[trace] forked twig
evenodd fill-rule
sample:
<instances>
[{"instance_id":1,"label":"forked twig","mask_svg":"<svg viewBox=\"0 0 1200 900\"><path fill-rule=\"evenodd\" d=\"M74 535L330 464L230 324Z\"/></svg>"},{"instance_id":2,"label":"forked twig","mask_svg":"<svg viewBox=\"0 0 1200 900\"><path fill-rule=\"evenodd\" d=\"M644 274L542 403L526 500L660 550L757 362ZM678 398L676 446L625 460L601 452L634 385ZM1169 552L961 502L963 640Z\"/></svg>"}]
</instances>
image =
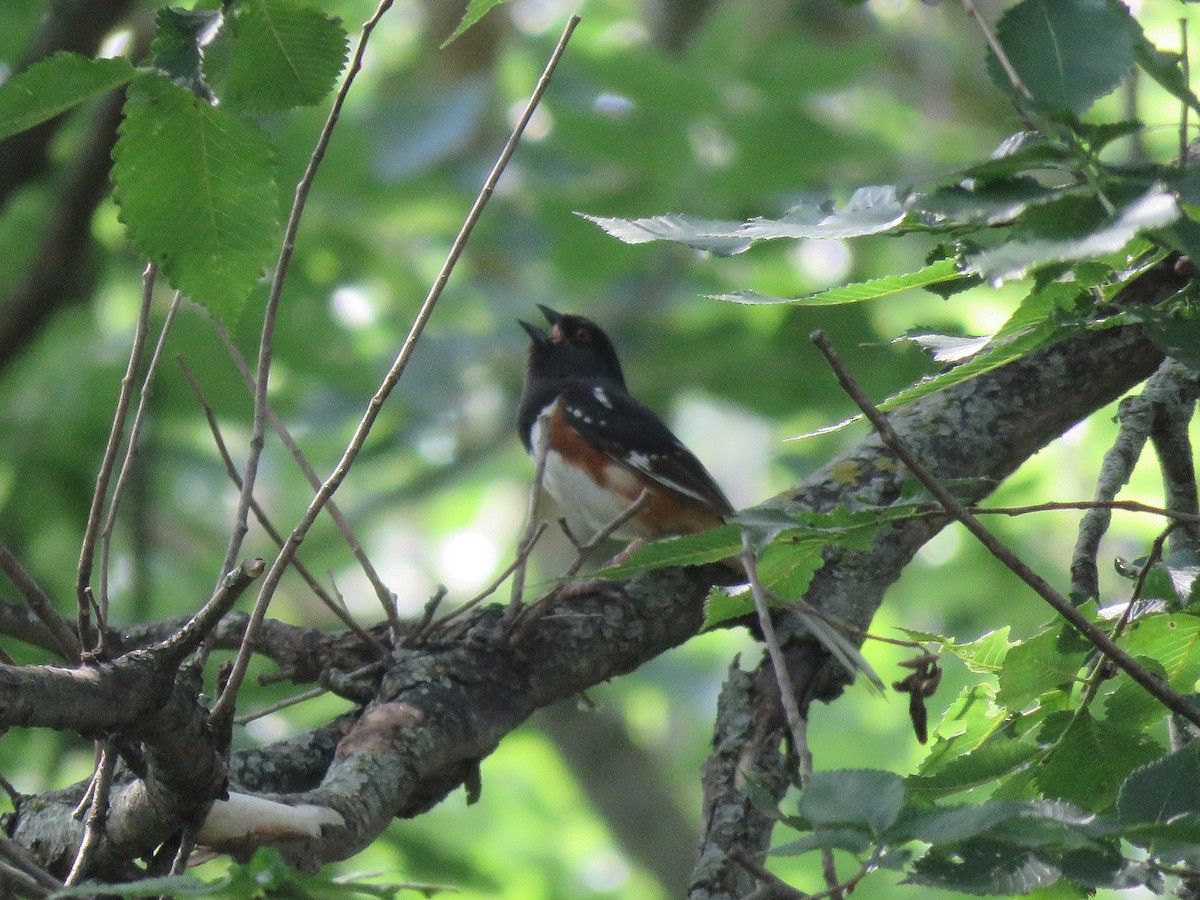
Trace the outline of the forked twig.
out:
<instances>
[{"instance_id":1,"label":"forked twig","mask_svg":"<svg viewBox=\"0 0 1200 900\"><path fill-rule=\"evenodd\" d=\"M240 552L241 545L248 530L248 519L259 465L265 442L267 391L273 355L273 340L283 286L293 254L301 216L318 169L324 157L348 93L360 70L367 43L375 27L394 0L380 0L378 7L363 27L345 77L336 95L304 173L297 184L280 251L268 294L260 336L255 379L253 423L248 455L234 526L222 568L222 573L230 568Z\"/></svg>"},{"instance_id":2,"label":"forked twig","mask_svg":"<svg viewBox=\"0 0 1200 900\"><path fill-rule=\"evenodd\" d=\"M373 587L394 635L398 635L402 627L393 594L384 582L367 555L355 531L332 497L327 504L326 509L367 578ZM268 400L266 408L268 419L279 438L289 452L314 491L321 489L321 480L283 421L277 414ZM252 394L255 390L255 379L244 357L224 326L214 320L214 324L229 354L245 380Z\"/></svg>"},{"instance_id":3,"label":"forked twig","mask_svg":"<svg viewBox=\"0 0 1200 900\"><path fill-rule=\"evenodd\" d=\"M95 603L90 583L93 570L96 546L100 528L102 512L133 394L135 377L143 352L148 332L148 321L158 267L151 262L143 272L143 289L141 303L128 363L121 382L117 404L100 468L98 472L81 548L76 585L80 642L86 642L88 633L91 611ZM103 630L105 623L101 622L99 629Z\"/></svg>"},{"instance_id":4,"label":"forked twig","mask_svg":"<svg viewBox=\"0 0 1200 900\"><path fill-rule=\"evenodd\" d=\"M386 648L358 623L344 606L336 601L299 558L294 558L291 565L313 592L337 618L351 630L371 653L377 657L386 655ZM176 359L203 411L215 444L226 468L228 476L239 490L242 485L241 478L222 435L213 410L196 378L181 355L177 355ZM285 540L256 499L251 500L251 509L260 525L277 546L282 547Z\"/></svg>"},{"instance_id":5,"label":"forked twig","mask_svg":"<svg viewBox=\"0 0 1200 900\"><path fill-rule=\"evenodd\" d=\"M579 19L573 15L561 36L521 118L518 122L464 222L433 285L424 301L396 358L368 406L339 462L313 498L301 520L291 533L267 574L248 622L244 636L228 680L209 717L217 725L231 721L238 691L245 676L251 654L269 604L285 569L322 509L344 480L357 457L385 401L403 374L415 348L476 223L517 146ZM257 387L259 396L263 393L265 373L260 373ZM365 29L359 50L366 38ZM387 6L385 1L377 15Z\"/></svg>"},{"instance_id":6,"label":"forked twig","mask_svg":"<svg viewBox=\"0 0 1200 900\"><path fill-rule=\"evenodd\" d=\"M84 877L101 840L108 814L110 793L118 755L110 740L103 745L92 782L90 806L88 810L84 833L71 869L65 881L65 886L71 887L79 884Z\"/></svg>"},{"instance_id":7,"label":"forked twig","mask_svg":"<svg viewBox=\"0 0 1200 900\"><path fill-rule=\"evenodd\" d=\"M109 603L108 588L111 539L115 528L117 515L127 479L131 470L156 374L165 344L182 297L181 292L176 291L165 315L162 327L143 377L139 399L129 431L125 454L115 481L100 539L100 562L99 603L102 619L98 632L98 651L103 658L106 638Z\"/></svg>"},{"instance_id":8,"label":"forked twig","mask_svg":"<svg viewBox=\"0 0 1200 900\"><path fill-rule=\"evenodd\" d=\"M1102 630L1087 619L1079 610L1017 556L958 501L925 467L894 430L885 416L874 406L833 349L825 333L818 331L811 336L813 341L827 359L841 386L873 425L883 442L930 492L950 516L962 523L995 557L1022 580L1117 666L1166 707L1196 725L1200 725L1200 709L1142 666L1119 646Z\"/></svg>"},{"instance_id":9,"label":"forked twig","mask_svg":"<svg viewBox=\"0 0 1200 900\"><path fill-rule=\"evenodd\" d=\"M71 624L57 612L49 598L4 543L0 542L0 568L50 634L62 658L73 665L80 661L82 648L78 637L71 628Z\"/></svg>"}]
</instances>

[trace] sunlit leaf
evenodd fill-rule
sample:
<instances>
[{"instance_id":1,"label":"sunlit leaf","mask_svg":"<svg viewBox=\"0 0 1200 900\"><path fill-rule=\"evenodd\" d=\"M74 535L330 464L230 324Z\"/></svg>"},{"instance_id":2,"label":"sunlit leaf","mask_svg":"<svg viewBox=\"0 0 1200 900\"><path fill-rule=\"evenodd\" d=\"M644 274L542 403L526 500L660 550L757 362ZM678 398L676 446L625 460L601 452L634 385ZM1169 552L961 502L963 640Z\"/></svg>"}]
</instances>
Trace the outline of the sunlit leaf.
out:
<instances>
[{"instance_id":1,"label":"sunlit leaf","mask_svg":"<svg viewBox=\"0 0 1200 900\"><path fill-rule=\"evenodd\" d=\"M491 9L504 3L510 2L510 0L470 0L463 17L453 33L440 45L440 49L444 49L482 18Z\"/></svg>"},{"instance_id":2,"label":"sunlit leaf","mask_svg":"<svg viewBox=\"0 0 1200 900\"><path fill-rule=\"evenodd\" d=\"M1165 226L1179 217L1180 211L1175 196L1160 186L1156 186L1132 203L1120 210L1115 217L1096 230L1086 235L1058 240L1012 240L968 257L965 266L966 271L975 273L986 279L1006 279L1022 277L1031 269L1041 265L1081 260L1119 251L1142 231Z\"/></svg>"},{"instance_id":3,"label":"sunlit leaf","mask_svg":"<svg viewBox=\"0 0 1200 900\"><path fill-rule=\"evenodd\" d=\"M1097 99L1113 90L1134 64L1134 41L1140 30L1125 6L1116 0L1024 0L1007 10L996 25L996 36L1023 83L1033 95L1032 104L1045 111L1064 109L1081 114ZM994 83L1005 92L1015 92L1010 79L993 53L989 55L988 69Z\"/></svg>"},{"instance_id":4,"label":"sunlit leaf","mask_svg":"<svg viewBox=\"0 0 1200 900\"><path fill-rule=\"evenodd\" d=\"M275 185L272 147L259 128L236 119L219 107L214 107L164 77L146 76L133 83L114 157L114 193L129 234L144 254L159 264L171 283L226 323L234 321L245 299L274 257L279 230L276 215L278 195Z\"/></svg>"},{"instance_id":5,"label":"sunlit leaf","mask_svg":"<svg viewBox=\"0 0 1200 900\"><path fill-rule=\"evenodd\" d=\"M764 304L787 303L799 306L820 306L846 304L881 298L915 288L923 287L961 277L954 259L944 259L930 265L918 271L904 275L888 276L817 292L794 298L785 298L766 296L749 290L719 295L714 295L714 299L747 304Z\"/></svg>"},{"instance_id":6,"label":"sunlit leaf","mask_svg":"<svg viewBox=\"0 0 1200 900\"><path fill-rule=\"evenodd\" d=\"M217 89L224 102L242 108L265 111L276 111L317 103L328 93L343 65L347 47L346 33L338 23L316 8L297 5L290 0L243 0L235 6L234 37L228 65Z\"/></svg>"}]
</instances>

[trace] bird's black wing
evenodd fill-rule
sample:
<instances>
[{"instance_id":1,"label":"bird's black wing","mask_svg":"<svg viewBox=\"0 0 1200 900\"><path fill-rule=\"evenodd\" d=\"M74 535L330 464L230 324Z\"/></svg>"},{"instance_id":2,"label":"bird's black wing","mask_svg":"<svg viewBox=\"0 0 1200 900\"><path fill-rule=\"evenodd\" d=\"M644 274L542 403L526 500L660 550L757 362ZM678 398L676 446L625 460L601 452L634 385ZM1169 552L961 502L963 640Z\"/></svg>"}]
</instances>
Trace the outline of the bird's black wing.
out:
<instances>
[{"instance_id":1,"label":"bird's black wing","mask_svg":"<svg viewBox=\"0 0 1200 900\"><path fill-rule=\"evenodd\" d=\"M567 421L584 439L622 465L671 490L699 501L721 516L733 513L733 507L701 462L679 440L653 411L613 384L599 385L583 381L574 381L565 386L562 392L564 414Z\"/></svg>"}]
</instances>

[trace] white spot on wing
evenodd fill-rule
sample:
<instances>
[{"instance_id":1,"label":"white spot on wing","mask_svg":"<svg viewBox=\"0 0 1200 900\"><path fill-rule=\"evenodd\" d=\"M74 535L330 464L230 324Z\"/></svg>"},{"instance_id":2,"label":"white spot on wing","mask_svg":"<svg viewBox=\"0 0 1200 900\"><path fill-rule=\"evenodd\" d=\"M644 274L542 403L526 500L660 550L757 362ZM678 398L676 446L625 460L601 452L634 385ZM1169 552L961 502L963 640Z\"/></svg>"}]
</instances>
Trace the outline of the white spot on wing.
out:
<instances>
[{"instance_id":1,"label":"white spot on wing","mask_svg":"<svg viewBox=\"0 0 1200 900\"><path fill-rule=\"evenodd\" d=\"M598 402L606 408L609 409L613 408L611 401L607 396L602 387L597 386L593 388L593 395Z\"/></svg>"}]
</instances>

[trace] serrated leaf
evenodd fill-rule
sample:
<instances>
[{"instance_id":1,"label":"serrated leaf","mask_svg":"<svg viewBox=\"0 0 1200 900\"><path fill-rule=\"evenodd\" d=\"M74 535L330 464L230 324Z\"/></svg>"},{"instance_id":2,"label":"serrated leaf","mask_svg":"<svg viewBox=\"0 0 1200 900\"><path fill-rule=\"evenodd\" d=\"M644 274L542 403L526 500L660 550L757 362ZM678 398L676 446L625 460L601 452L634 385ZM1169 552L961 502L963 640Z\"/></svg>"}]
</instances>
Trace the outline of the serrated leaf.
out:
<instances>
[{"instance_id":1,"label":"serrated leaf","mask_svg":"<svg viewBox=\"0 0 1200 900\"><path fill-rule=\"evenodd\" d=\"M892 343L912 342L924 350L936 361L951 363L961 362L975 355L985 348L993 339L992 335L978 336L948 335L930 332L923 329L910 329L905 335L893 339Z\"/></svg>"},{"instance_id":2,"label":"serrated leaf","mask_svg":"<svg viewBox=\"0 0 1200 900\"><path fill-rule=\"evenodd\" d=\"M903 275L888 276L817 292L794 298L764 296L753 291L740 291L728 294L713 295L713 299L752 305L785 303L801 306L823 306L853 303L889 296L911 289L925 287L960 277L955 260L945 258L916 272Z\"/></svg>"},{"instance_id":3,"label":"serrated leaf","mask_svg":"<svg viewBox=\"0 0 1200 900\"><path fill-rule=\"evenodd\" d=\"M1162 721L1168 713L1161 703L1138 684L1126 676L1117 679L1115 688L1104 699L1105 718L1124 728L1134 730L1144 730L1154 723ZM1159 661L1143 656L1138 656L1134 659L1150 672L1166 680L1166 673Z\"/></svg>"},{"instance_id":4,"label":"serrated leaf","mask_svg":"<svg viewBox=\"0 0 1200 900\"><path fill-rule=\"evenodd\" d=\"M714 587L710 592L705 602L705 619L702 629L708 630L728 621L755 613L755 605L753 596L748 589L736 594Z\"/></svg>"},{"instance_id":5,"label":"serrated leaf","mask_svg":"<svg viewBox=\"0 0 1200 900\"><path fill-rule=\"evenodd\" d=\"M995 33L1010 62L1032 95L1033 106L1044 111L1067 110L1079 114L1087 110L1096 99L1111 92L1133 66L1135 37L1141 32L1125 7L1116 0L1024 0L1007 10L995 26ZM1004 92L1013 93L1015 88L994 54L989 54L988 69L994 83Z\"/></svg>"},{"instance_id":6,"label":"serrated leaf","mask_svg":"<svg viewBox=\"0 0 1200 900\"><path fill-rule=\"evenodd\" d=\"M598 570L594 574L598 577L617 579L627 578L644 572L671 566L692 566L715 562L738 555L742 550L740 529L733 525L725 525L701 533L668 538L648 543L640 547L623 563Z\"/></svg>"},{"instance_id":7,"label":"serrated leaf","mask_svg":"<svg viewBox=\"0 0 1200 900\"><path fill-rule=\"evenodd\" d=\"M798 813L816 825L863 825L877 835L882 833L895 821L904 805L905 792L903 779L892 772L863 769L848 769L814 772L799 798L797 806Z\"/></svg>"},{"instance_id":8,"label":"serrated leaf","mask_svg":"<svg viewBox=\"0 0 1200 900\"><path fill-rule=\"evenodd\" d=\"M133 76L136 70L125 59L91 59L74 53L60 52L46 59L38 61L0 86L0 140L53 118L95 95L125 85Z\"/></svg>"},{"instance_id":9,"label":"serrated leaf","mask_svg":"<svg viewBox=\"0 0 1200 900\"><path fill-rule=\"evenodd\" d=\"M1117 215L1089 234L1057 240L1052 239L1012 240L968 257L964 269L989 280L1019 278L1034 268L1051 263L1064 263L1092 258L1119 251L1141 232L1170 224L1180 216L1180 209L1174 196L1161 185L1157 185L1119 211Z\"/></svg>"},{"instance_id":10,"label":"serrated leaf","mask_svg":"<svg viewBox=\"0 0 1200 900\"><path fill-rule=\"evenodd\" d=\"M1177 691L1191 692L1200 676L1200 617L1184 613L1174 613L1148 616L1137 620L1131 625L1122 639L1123 648L1132 655L1151 657L1162 666L1171 687Z\"/></svg>"},{"instance_id":11,"label":"serrated leaf","mask_svg":"<svg viewBox=\"0 0 1200 900\"><path fill-rule=\"evenodd\" d=\"M683 244L692 248L722 256L734 255L747 249L754 241L737 233L742 226L740 222L703 219L681 214L669 214L633 219L602 217L579 213L582 217L597 225L610 235L627 244L640 244L660 240Z\"/></svg>"},{"instance_id":12,"label":"serrated leaf","mask_svg":"<svg viewBox=\"0 0 1200 900\"><path fill-rule=\"evenodd\" d=\"M908 207L929 227L945 228L966 225L997 225L1010 222L1032 205L1047 203L1079 190L1078 188L1048 188L1029 176L977 183L973 182L939 188L928 194L916 194L909 198Z\"/></svg>"},{"instance_id":13,"label":"serrated leaf","mask_svg":"<svg viewBox=\"0 0 1200 900\"><path fill-rule=\"evenodd\" d=\"M1049 629L1009 649L999 677L998 703L1016 711L1023 709L1044 694L1054 691L1070 691L1079 676L1079 671L1088 656L1083 650L1064 652L1059 645L1059 629Z\"/></svg>"},{"instance_id":14,"label":"serrated leaf","mask_svg":"<svg viewBox=\"0 0 1200 900\"><path fill-rule=\"evenodd\" d=\"M1010 626L1005 627L989 632L976 640L967 644L951 645L946 649L964 662L970 671L982 674L991 674L999 671L1010 649L1017 644L1008 640Z\"/></svg>"},{"instance_id":15,"label":"serrated leaf","mask_svg":"<svg viewBox=\"0 0 1200 900\"><path fill-rule=\"evenodd\" d=\"M829 203L807 203L794 207L779 219L756 218L743 223L724 220L712 220L674 214L634 219L612 218L578 214L625 243L636 244L659 240L674 242L720 255L732 255L743 251L757 241L782 238L797 239L839 239L881 233L901 225L907 219L904 206L894 185L858 187L844 207L835 211Z\"/></svg>"},{"instance_id":16,"label":"serrated leaf","mask_svg":"<svg viewBox=\"0 0 1200 900\"><path fill-rule=\"evenodd\" d=\"M1085 711L1076 714L1037 770L1037 784L1045 794L1088 805L1091 809L1102 809L1116 801L1118 791L1130 772L1161 754L1162 750L1138 732L1096 719Z\"/></svg>"},{"instance_id":17,"label":"serrated leaf","mask_svg":"<svg viewBox=\"0 0 1200 900\"><path fill-rule=\"evenodd\" d=\"M204 99L211 100L212 96L203 71L204 53L201 48L213 35L224 19L220 10L197 9L193 10L165 7L157 11L155 19L155 35L151 48L151 56L156 67L168 75L173 81Z\"/></svg>"},{"instance_id":18,"label":"serrated leaf","mask_svg":"<svg viewBox=\"0 0 1200 900\"><path fill-rule=\"evenodd\" d=\"M114 154L114 195L130 237L147 258L157 263L173 285L227 324L233 324L249 291L274 257L278 232L278 195L274 180L273 148L260 129L204 102L163 76L145 75L133 82Z\"/></svg>"},{"instance_id":19,"label":"serrated leaf","mask_svg":"<svg viewBox=\"0 0 1200 900\"><path fill-rule=\"evenodd\" d=\"M985 742L960 755L943 757L938 765L922 766L922 774L909 777L908 782L911 791L927 798L942 798L974 789L1014 774L1035 760L1043 751L1031 743L994 734Z\"/></svg>"},{"instance_id":20,"label":"serrated leaf","mask_svg":"<svg viewBox=\"0 0 1200 900\"><path fill-rule=\"evenodd\" d=\"M1200 816L1200 742L1192 741L1176 751L1144 765L1132 772L1121 787L1117 801L1117 815L1124 824L1149 824L1168 823L1177 817L1185 815Z\"/></svg>"},{"instance_id":21,"label":"serrated leaf","mask_svg":"<svg viewBox=\"0 0 1200 900\"><path fill-rule=\"evenodd\" d=\"M1200 101L1191 90L1181 64L1181 58L1179 54L1163 51L1155 47L1139 29L1134 46L1135 59L1138 66L1164 89L1196 112L1200 112Z\"/></svg>"},{"instance_id":22,"label":"serrated leaf","mask_svg":"<svg viewBox=\"0 0 1200 900\"><path fill-rule=\"evenodd\" d=\"M797 856L815 849L838 849L861 855L870 849L872 842L869 834L852 828L819 828L797 840L781 845L770 850L770 856Z\"/></svg>"},{"instance_id":23,"label":"serrated leaf","mask_svg":"<svg viewBox=\"0 0 1200 900\"><path fill-rule=\"evenodd\" d=\"M1009 896L1021 896L1054 884L1060 877L1060 870L1031 852L1022 852L983 843L958 848L953 857L931 853L916 861L905 883L937 887L976 895Z\"/></svg>"},{"instance_id":24,"label":"serrated leaf","mask_svg":"<svg viewBox=\"0 0 1200 900\"><path fill-rule=\"evenodd\" d=\"M444 49L472 26L494 7L510 1L511 0L470 0L463 17L454 32L440 45L440 49Z\"/></svg>"},{"instance_id":25,"label":"serrated leaf","mask_svg":"<svg viewBox=\"0 0 1200 900\"><path fill-rule=\"evenodd\" d=\"M234 39L228 66L216 89L224 102L239 108L268 112L315 104L329 92L344 64L347 48L347 35L339 23L316 8L295 5L291 0L242 0L236 6ZM215 73L207 71L211 79Z\"/></svg>"},{"instance_id":26,"label":"serrated leaf","mask_svg":"<svg viewBox=\"0 0 1200 900\"><path fill-rule=\"evenodd\" d=\"M999 144L986 162L978 163L960 171L961 178L984 183L1008 179L1036 171L1069 169L1084 161L1068 146L1053 136L1039 131L1022 131L1011 135Z\"/></svg>"}]
</instances>

